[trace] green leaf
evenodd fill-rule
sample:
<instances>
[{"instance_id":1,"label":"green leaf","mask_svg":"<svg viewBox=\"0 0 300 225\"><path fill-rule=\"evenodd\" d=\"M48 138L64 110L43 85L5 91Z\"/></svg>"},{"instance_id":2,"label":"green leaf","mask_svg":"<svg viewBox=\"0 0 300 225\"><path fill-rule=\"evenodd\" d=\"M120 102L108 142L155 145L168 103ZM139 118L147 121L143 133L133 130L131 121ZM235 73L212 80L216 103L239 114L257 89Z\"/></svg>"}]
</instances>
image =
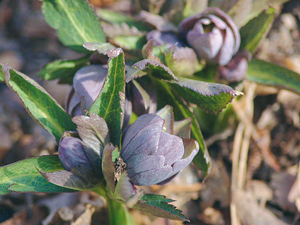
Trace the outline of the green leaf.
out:
<instances>
[{"instance_id":1,"label":"green leaf","mask_svg":"<svg viewBox=\"0 0 300 225\"><path fill-rule=\"evenodd\" d=\"M148 69L152 75L153 76L159 79L171 81L178 81L178 79L168 67L161 63L157 61L150 59L146 59L139 61L132 66L134 69L139 70L127 76L126 82L128 82L135 78L143 76L145 74L140 71L142 71Z\"/></svg>"},{"instance_id":2,"label":"green leaf","mask_svg":"<svg viewBox=\"0 0 300 225\"><path fill-rule=\"evenodd\" d=\"M189 106L185 105L180 99L179 96L174 95L171 88L168 83L154 79L153 80L157 92L158 104L158 109L162 108L166 105L172 105L174 112L175 120L180 120L185 119L189 117L192 119L191 129L192 133L192 137L198 142L199 146L199 151L193 161L199 169L203 171L205 177L209 173L211 165L210 158L206 147L204 141L202 134L196 119L191 111L190 112Z\"/></svg>"},{"instance_id":3,"label":"green leaf","mask_svg":"<svg viewBox=\"0 0 300 225\"><path fill-rule=\"evenodd\" d=\"M46 20L49 25L53 28L57 30L58 36L62 43L73 50L81 52L88 52L81 46L86 42L105 42L105 36L102 30L99 22L93 10L89 5L87 1L83 0L43 0L43 4L42 9Z\"/></svg>"},{"instance_id":4,"label":"green leaf","mask_svg":"<svg viewBox=\"0 0 300 225\"><path fill-rule=\"evenodd\" d=\"M74 74L81 68L87 65L89 61L90 57L86 56L79 59L73 60L58 60L48 64L38 73L38 77L39 77L45 80L64 79L69 79L69 78L73 79Z\"/></svg>"},{"instance_id":5,"label":"green leaf","mask_svg":"<svg viewBox=\"0 0 300 225\"><path fill-rule=\"evenodd\" d=\"M252 9L251 9L250 13L247 14L249 15L245 15L245 19L242 21L245 21L245 23L255 17L259 15L263 10L267 10L268 9L270 5L275 6L276 9L276 6L279 6L290 0L260 0L258 1L253 1Z\"/></svg>"},{"instance_id":6,"label":"green leaf","mask_svg":"<svg viewBox=\"0 0 300 225\"><path fill-rule=\"evenodd\" d=\"M183 17L186 18L202 12L208 7L208 0L200 0L202 1L194 0L186 0L185 3L186 1L183 11Z\"/></svg>"},{"instance_id":7,"label":"green leaf","mask_svg":"<svg viewBox=\"0 0 300 225\"><path fill-rule=\"evenodd\" d=\"M105 9L97 9L97 14L101 19L110 23L115 23L120 25L123 23L127 24L129 27L133 26L139 29L140 30L148 30L146 25L133 17L125 15L115 12Z\"/></svg>"},{"instance_id":8,"label":"green leaf","mask_svg":"<svg viewBox=\"0 0 300 225\"><path fill-rule=\"evenodd\" d=\"M250 21L240 30L241 38L241 42L240 49L244 49L251 52L252 54L255 52L261 41L266 35L275 17L276 13L275 8L271 7L266 11L264 11L259 15L255 18Z\"/></svg>"},{"instance_id":9,"label":"green leaf","mask_svg":"<svg viewBox=\"0 0 300 225\"><path fill-rule=\"evenodd\" d=\"M56 171L63 170L63 168L58 157L59 156L40 156L42 157L33 158L20 161L6 166L0 167L0 195L4 195L9 193L13 191L20 192L45 192L49 193L62 192L70 192L74 190L60 187L49 182L44 178L38 170L41 170L47 172L52 172Z\"/></svg>"},{"instance_id":10,"label":"green leaf","mask_svg":"<svg viewBox=\"0 0 300 225\"><path fill-rule=\"evenodd\" d=\"M7 86L11 88L21 99L27 111L32 117L38 123L51 134L55 137L55 138L58 143L64 131L76 131L76 126L72 121L70 117L64 110L46 91L46 90L33 80L25 75L19 72L14 70L7 67L2 68L6 80Z\"/></svg>"},{"instance_id":11,"label":"green leaf","mask_svg":"<svg viewBox=\"0 0 300 225\"><path fill-rule=\"evenodd\" d=\"M146 42L146 40L145 36L129 36L122 35L124 36L119 35L121 36L112 37L110 41L120 47L126 50L141 50Z\"/></svg>"},{"instance_id":12,"label":"green leaf","mask_svg":"<svg viewBox=\"0 0 300 225\"><path fill-rule=\"evenodd\" d=\"M5 82L5 76L2 70L2 66L3 67L0 63L0 82Z\"/></svg>"},{"instance_id":13,"label":"green leaf","mask_svg":"<svg viewBox=\"0 0 300 225\"><path fill-rule=\"evenodd\" d=\"M170 219L184 221L189 221L188 218L183 215L181 210L177 209L176 207L168 203L172 202L174 201L165 197L166 196L151 194L145 194L133 207L133 208L141 211L147 214L165 218Z\"/></svg>"},{"instance_id":14,"label":"green leaf","mask_svg":"<svg viewBox=\"0 0 300 225\"><path fill-rule=\"evenodd\" d=\"M248 65L248 71L247 69L246 79L261 84L272 86L289 90L298 94L300 94L300 74L294 72L290 70L280 66L261 60L257 59L253 59Z\"/></svg>"},{"instance_id":15,"label":"green leaf","mask_svg":"<svg viewBox=\"0 0 300 225\"><path fill-rule=\"evenodd\" d=\"M98 97L95 101L90 110L90 112L94 113L105 119L107 123L110 133L110 139L114 145L120 146L121 130L123 121L125 101L125 66L124 55L123 50L119 48L111 51L108 56L110 57L108 64L108 74L106 80L100 93Z\"/></svg>"},{"instance_id":16,"label":"green leaf","mask_svg":"<svg viewBox=\"0 0 300 225\"><path fill-rule=\"evenodd\" d=\"M171 83L170 85L175 92L184 99L188 102L196 104L203 110L209 113L214 113L221 112L227 105L227 104L231 102L235 96L242 94L242 93L235 91L230 87L226 85L214 83L205 82L181 77L178 82Z\"/></svg>"}]
</instances>

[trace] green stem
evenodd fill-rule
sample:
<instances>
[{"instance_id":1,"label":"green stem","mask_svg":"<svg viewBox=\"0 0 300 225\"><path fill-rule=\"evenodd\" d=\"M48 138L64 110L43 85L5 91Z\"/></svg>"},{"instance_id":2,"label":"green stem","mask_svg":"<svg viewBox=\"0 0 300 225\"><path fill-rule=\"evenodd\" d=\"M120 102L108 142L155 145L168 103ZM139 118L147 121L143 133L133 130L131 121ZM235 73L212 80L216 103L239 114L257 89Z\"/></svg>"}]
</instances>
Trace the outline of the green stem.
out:
<instances>
[{"instance_id":1,"label":"green stem","mask_svg":"<svg viewBox=\"0 0 300 225\"><path fill-rule=\"evenodd\" d=\"M113 200L108 197L107 199L107 203L109 219L109 224L112 225L120 225L118 224L127 225L133 225L135 224L132 217L130 213L125 205L117 201Z\"/></svg>"},{"instance_id":2,"label":"green stem","mask_svg":"<svg viewBox=\"0 0 300 225\"><path fill-rule=\"evenodd\" d=\"M109 224L112 225L120 225L118 224L127 225L135 225L135 224L131 215L126 206L122 203L117 201L110 198L106 190L103 186L99 186L94 190L93 191L99 195L100 195L106 198L107 202L108 213L109 219Z\"/></svg>"}]
</instances>

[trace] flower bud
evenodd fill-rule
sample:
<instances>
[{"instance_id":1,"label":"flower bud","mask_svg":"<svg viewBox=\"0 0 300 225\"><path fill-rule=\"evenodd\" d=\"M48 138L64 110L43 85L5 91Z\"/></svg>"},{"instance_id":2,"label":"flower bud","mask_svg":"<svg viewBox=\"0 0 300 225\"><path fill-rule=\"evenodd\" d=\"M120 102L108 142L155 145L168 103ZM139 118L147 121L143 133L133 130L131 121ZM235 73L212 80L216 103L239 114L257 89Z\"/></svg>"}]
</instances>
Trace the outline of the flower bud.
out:
<instances>
[{"instance_id":1,"label":"flower bud","mask_svg":"<svg viewBox=\"0 0 300 225\"><path fill-rule=\"evenodd\" d=\"M63 166L66 170L83 177L87 176L91 176L94 172L93 168L86 155L86 148L81 140L78 138L66 136L67 137L62 137L62 138L59 144L58 153L61 162Z\"/></svg>"},{"instance_id":2,"label":"flower bud","mask_svg":"<svg viewBox=\"0 0 300 225\"><path fill-rule=\"evenodd\" d=\"M203 12L187 18L182 21L179 25L179 31L182 36L186 39L188 43L196 52L199 58L207 59L207 61L217 63L221 65L226 65L231 59L233 55L237 52L240 45L240 35L238 29L228 15L227 15L222 11L220 9L211 7L212 8L208 8Z\"/></svg>"},{"instance_id":3,"label":"flower bud","mask_svg":"<svg viewBox=\"0 0 300 225\"><path fill-rule=\"evenodd\" d=\"M168 32L161 32L157 30L152 30L154 31L149 32L147 36L147 41L153 40L153 45L159 47L165 44L167 51L165 55L166 65L176 74L183 76L192 76L196 70L198 65L198 61L197 56L194 50L185 46L185 44L179 40L175 34Z\"/></svg>"},{"instance_id":4,"label":"flower bud","mask_svg":"<svg viewBox=\"0 0 300 225\"><path fill-rule=\"evenodd\" d=\"M66 103L66 109L67 113L73 117L74 116L82 115L85 110L89 110L92 105L98 96L103 86L107 73L107 69L100 65L90 65L84 67L77 71L73 79L73 86L67 98Z\"/></svg>"},{"instance_id":5,"label":"flower bud","mask_svg":"<svg viewBox=\"0 0 300 225\"><path fill-rule=\"evenodd\" d=\"M174 118L171 106L167 106L156 113L150 114L145 114L139 117L134 123L127 127L125 131L122 145L121 156L127 166L126 168L131 182L136 185L142 185L163 184L168 182L172 179L190 163L199 150L199 145L195 140L174 135L175 131L178 133L190 133L188 132L180 132L181 129L186 130L186 126L182 126L182 123L180 124L181 128L177 130L174 122Z\"/></svg>"},{"instance_id":6,"label":"flower bud","mask_svg":"<svg viewBox=\"0 0 300 225\"><path fill-rule=\"evenodd\" d=\"M238 53L238 54L234 56L228 64L224 66L219 66L218 69L218 73L229 82L238 82L242 80L247 71L248 65L248 61L250 57L246 55L243 53Z\"/></svg>"}]
</instances>

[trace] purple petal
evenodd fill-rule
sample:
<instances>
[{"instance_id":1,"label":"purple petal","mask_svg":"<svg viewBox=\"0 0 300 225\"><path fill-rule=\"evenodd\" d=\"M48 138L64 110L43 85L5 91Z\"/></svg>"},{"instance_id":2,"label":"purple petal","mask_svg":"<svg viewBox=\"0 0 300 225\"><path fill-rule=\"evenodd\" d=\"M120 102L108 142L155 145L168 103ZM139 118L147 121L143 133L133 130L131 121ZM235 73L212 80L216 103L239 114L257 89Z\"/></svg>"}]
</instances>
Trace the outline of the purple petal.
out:
<instances>
[{"instance_id":1,"label":"purple petal","mask_svg":"<svg viewBox=\"0 0 300 225\"><path fill-rule=\"evenodd\" d=\"M185 147L185 151L184 155L182 159L175 162L172 166L172 172L170 176L172 176L178 173L184 169L185 167L189 165L198 152L199 151L199 147L198 143L195 140L191 139L187 139L183 138L182 140L183 140Z\"/></svg>"},{"instance_id":2,"label":"purple petal","mask_svg":"<svg viewBox=\"0 0 300 225\"><path fill-rule=\"evenodd\" d=\"M189 44L193 47L197 54L199 58L201 58L209 60L213 59L217 55L221 48L223 43L223 36L220 30L216 28L213 28L212 32L206 33L201 35L200 36L198 32L194 32L194 30L191 30L187 35L187 39Z\"/></svg>"},{"instance_id":3,"label":"purple petal","mask_svg":"<svg viewBox=\"0 0 300 225\"><path fill-rule=\"evenodd\" d=\"M159 138L161 134L161 132L157 130L152 130L151 127L147 129L146 129L137 135L137 137L133 139L131 143L125 148L122 148L121 155L124 161L130 160L128 159L136 154L154 155L153 154L158 151Z\"/></svg>"},{"instance_id":4,"label":"purple petal","mask_svg":"<svg viewBox=\"0 0 300 225\"><path fill-rule=\"evenodd\" d=\"M181 138L164 132L161 133L163 134L161 134L157 153L154 155L163 155L165 158L165 164L167 165L171 165L178 160L179 160L183 157L184 153L184 148L183 143Z\"/></svg>"},{"instance_id":5,"label":"purple petal","mask_svg":"<svg viewBox=\"0 0 300 225\"><path fill-rule=\"evenodd\" d=\"M65 105L66 107L66 112L73 117L73 116L77 116L78 110L79 112L78 116L79 115L83 114L81 112L80 103L81 101L79 97L75 92L74 88L72 87L67 97ZM78 107L79 109L79 110L77 109Z\"/></svg>"},{"instance_id":6,"label":"purple petal","mask_svg":"<svg viewBox=\"0 0 300 225\"><path fill-rule=\"evenodd\" d=\"M185 152L183 158L183 159L176 161L172 166L172 171L167 179L164 180L158 183L159 185L163 185L169 182L179 173L187 166L189 165L198 152L199 151L199 147L198 143L194 140L192 139L182 138L182 140L184 144L184 148Z\"/></svg>"},{"instance_id":7,"label":"purple petal","mask_svg":"<svg viewBox=\"0 0 300 225\"><path fill-rule=\"evenodd\" d=\"M151 170L158 169L162 168L165 164L165 157L161 155L151 156L153 155L136 154L138 155L135 155L128 160L126 161L127 165L127 168L129 177L132 177L142 172L148 171Z\"/></svg>"},{"instance_id":8,"label":"purple petal","mask_svg":"<svg viewBox=\"0 0 300 225\"><path fill-rule=\"evenodd\" d=\"M163 108L157 111L155 114L159 116L163 119L164 119L164 127L163 125L164 130L163 131L170 134L173 134L174 126L174 117L173 108L170 106L168 105Z\"/></svg>"},{"instance_id":9,"label":"purple petal","mask_svg":"<svg viewBox=\"0 0 300 225\"><path fill-rule=\"evenodd\" d=\"M234 50L234 54L238 51L240 44L240 35L239 31L237 27L229 16L221 10L217 8L213 7L209 7L211 8L207 8L205 11L207 15L210 14L215 15L225 22L227 25L232 31L234 36L235 42Z\"/></svg>"},{"instance_id":10,"label":"purple petal","mask_svg":"<svg viewBox=\"0 0 300 225\"><path fill-rule=\"evenodd\" d=\"M228 27L226 23L221 19L218 17L214 15L206 15L206 17L210 19L211 22L215 24L215 26L219 29L224 30Z\"/></svg>"},{"instance_id":11,"label":"purple petal","mask_svg":"<svg viewBox=\"0 0 300 225\"><path fill-rule=\"evenodd\" d=\"M159 169L151 170L138 174L133 177L131 177L131 181L136 185L138 185L142 186L156 184L161 182L169 177L172 171L172 167L168 165L165 166Z\"/></svg>"},{"instance_id":12,"label":"purple petal","mask_svg":"<svg viewBox=\"0 0 300 225\"><path fill-rule=\"evenodd\" d=\"M223 45L217 57L217 60L220 65L224 65L228 64L232 57L234 53L234 49L235 41L234 36L230 28L226 28L226 31L224 39Z\"/></svg>"},{"instance_id":13,"label":"purple petal","mask_svg":"<svg viewBox=\"0 0 300 225\"><path fill-rule=\"evenodd\" d=\"M141 116L131 125L127 129L124 136L122 146L121 157L126 161L128 157L138 150L138 154L145 151L152 154L156 152L160 133L163 128L164 120L158 116L154 114L146 114ZM151 145L147 144L146 146L145 143L151 139L153 141Z\"/></svg>"}]
</instances>

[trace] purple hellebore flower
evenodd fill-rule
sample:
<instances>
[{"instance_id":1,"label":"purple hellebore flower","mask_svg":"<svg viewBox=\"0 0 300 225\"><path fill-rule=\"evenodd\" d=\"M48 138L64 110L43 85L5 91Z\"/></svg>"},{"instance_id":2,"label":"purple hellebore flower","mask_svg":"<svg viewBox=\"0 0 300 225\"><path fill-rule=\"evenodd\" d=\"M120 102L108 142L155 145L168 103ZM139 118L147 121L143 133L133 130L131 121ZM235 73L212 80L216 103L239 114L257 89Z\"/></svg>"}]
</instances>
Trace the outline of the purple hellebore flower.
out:
<instances>
[{"instance_id":1,"label":"purple hellebore flower","mask_svg":"<svg viewBox=\"0 0 300 225\"><path fill-rule=\"evenodd\" d=\"M205 59L208 61L220 64L221 66L228 64L234 54L238 51L240 44L240 35L238 29L228 15L218 8L210 7L203 12L187 18L182 21L179 25L179 31L182 36L186 39L188 43L196 52L199 58Z\"/></svg>"},{"instance_id":2,"label":"purple hellebore flower","mask_svg":"<svg viewBox=\"0 0 300 225\"><path fill-rule=\"evenodd\" d=\"M170 181L191 162L199 150L199 144L194 140L189 138L190 132L190 119L179 121L174 123L174 118L171 106L167 106L157 112L152 114L145 114L139 117L134 123L126 128L122 145L121 156L127 166L126 168L131 182L135 185L141 185L164 184ZM175 136L177 135L181 135L183 137Z\"/></svg>"}]
</instances>

